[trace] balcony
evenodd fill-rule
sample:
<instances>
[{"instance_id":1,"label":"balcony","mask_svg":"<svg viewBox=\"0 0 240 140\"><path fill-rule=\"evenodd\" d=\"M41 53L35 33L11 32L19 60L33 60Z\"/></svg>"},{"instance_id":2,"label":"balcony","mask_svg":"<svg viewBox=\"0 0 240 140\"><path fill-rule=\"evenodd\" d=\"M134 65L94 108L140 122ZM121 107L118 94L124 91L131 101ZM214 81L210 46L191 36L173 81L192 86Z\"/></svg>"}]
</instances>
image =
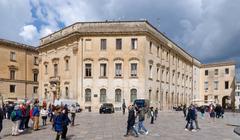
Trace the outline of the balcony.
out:
<instances>
[{"instance_id":1,"label":"balcony","mask_svg":"<svg viewBox=\"0 0 240 140\"><path fill-rule=\"evenodd\" d=\"M52 84L55 83L59 83L60 81L60 76L53 76L49 78L49 82Z\"/></svg>"}]
</instances>

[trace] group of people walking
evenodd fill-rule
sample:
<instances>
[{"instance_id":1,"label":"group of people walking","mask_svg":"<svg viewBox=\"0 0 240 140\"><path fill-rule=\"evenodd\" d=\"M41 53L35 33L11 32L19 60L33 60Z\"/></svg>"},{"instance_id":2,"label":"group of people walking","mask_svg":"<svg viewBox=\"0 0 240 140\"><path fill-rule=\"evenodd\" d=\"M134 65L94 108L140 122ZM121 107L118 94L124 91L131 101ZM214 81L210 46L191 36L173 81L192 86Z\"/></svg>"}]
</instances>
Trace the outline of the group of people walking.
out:
<instances>
[{"instance_id":1,"label":"group of people walking","mask_svg":"<svg viewBox=\"0 0 240 140\"><path fill-rule=\"evenodd\" d=\"M26 130L32 129L32 130L36 131L40 130L40 124L39 126L40 117L42 120L42 126L46 126L47 124L47 118L49 118L50 122L52 125L52 129L56 131L57 135L56 140L62 139L62 140L66 139L67 130L68 130L67 126L71 123L72 127L74 124L74 122L76 114L76 110L75 105L72 105L68 107L67 105L63 106L54 106L50 104L47 110L47 106L44 102L42 106L39 105L39 101L34 99L33 104L31 101L23 102L19 104L7 104L0 108L0 133L2 129L2 123L3 119L8 119L12 121L12 136L16 136L22 133ZM68 114L71 114L71 120L69 119Z\"/></svg>"},{"instance_id":2,"label":"group of people walking","mask_svg":"<svg viewBox=\"0 0 240 140\"><path fill-rule=\"evenodd\" d=\"M144 124L145 118L145 114L149 114L148 115L149 118L150 116L151 120L150 124L154 124L154 120L156 120L158 113L158 109L157 107L154 111L153 107L148 108L142 107L138 107L135 105L129 105L128 110L127 130L125 135L124 136L126 137L130 135L132 133L134 133L135 137L139 137L139 134L143 134L147 135L149 133L147 129L145 128ZM135 120L138 119L138 122Z\"/></svg>"}]
</instances>

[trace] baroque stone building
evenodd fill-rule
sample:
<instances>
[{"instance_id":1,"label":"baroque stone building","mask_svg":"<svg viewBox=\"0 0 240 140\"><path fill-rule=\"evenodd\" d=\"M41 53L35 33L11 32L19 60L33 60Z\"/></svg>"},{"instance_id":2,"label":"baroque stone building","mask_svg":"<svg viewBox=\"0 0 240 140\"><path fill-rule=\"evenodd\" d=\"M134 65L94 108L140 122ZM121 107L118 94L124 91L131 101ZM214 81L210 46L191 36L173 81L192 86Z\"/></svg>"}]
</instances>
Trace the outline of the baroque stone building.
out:
<instances>
[{"instance_id":1,"label":"baroque stone building","mask_svg":"<svg viewBox=\"0 0 240 140\"><path fill-rule=\"evenodd\" d=\"M199 76L199 71L201 63L196 59L187 53L146 21L107 21L105 22L79 22L65 28L41 39L39 48L40 64L39 81L39 91L41 94L41 98L51 101L57 97L73 99L78 100L82 107L87 108L98 109L102 102L112 102L115 106L120 108L123 101L130 105L136 98L142 98L149 99L152 106L157 106L162 109L170 109L174 106L182 104L189 104L193 98L193 93L198 94L199 89L198 84ZM57 94L59 90L60 95Z\"/></svg>"},{"instance_id":2,"label":"baroque stone building","mask_svg":"<svg viewBox=\"0 0 240 140\"><path fill-rule=\"evenodd\" d=\"M18 99L29 98L38 97L38 92L37 94L38 86L38 53L36 49L34 47L7 40L1 39L0 40L0 92L1 96L5 99Z\"/></svg>"},{"instance_id":3,"label":"baroque stone building","mask_svg":"<svg viewBox=\"0 0 240 140\"><path fill-rule=\"evenodd\" d=\"M182 104L189 104L195 101L200 105L219 94L217 102L221 104L224 96L232 97L232 90L235 86L230 86L230 84L234 85L235 69L235 63L223 63L202 65L201 62L186 52L154 27L149 22L145 21L116 21L94 22L78 22L41 39L39 48L38 48L40 60L39 70L39 88L40 98L51 102L57 98L65 98L77 100L83 108L90 108L94 110L98 109L103 102L112 102L116 108L120 108L123 102L130 104L137 98L149 99L152 106L158 107L161 109L172 109L173 106L178 106ZM229 89L225 90L219 87L223 92L219 93L204 90L204 82L209 78L209 84L213 82L211 77L204 76L203 71L209 70L210 74L211 69L219 69L219 74L214 77L220 81L225 80L229 81ZM228 68L229 75L221 74ZM207 94L210 98L205 98Z\"/></svg>"}]
</instances>

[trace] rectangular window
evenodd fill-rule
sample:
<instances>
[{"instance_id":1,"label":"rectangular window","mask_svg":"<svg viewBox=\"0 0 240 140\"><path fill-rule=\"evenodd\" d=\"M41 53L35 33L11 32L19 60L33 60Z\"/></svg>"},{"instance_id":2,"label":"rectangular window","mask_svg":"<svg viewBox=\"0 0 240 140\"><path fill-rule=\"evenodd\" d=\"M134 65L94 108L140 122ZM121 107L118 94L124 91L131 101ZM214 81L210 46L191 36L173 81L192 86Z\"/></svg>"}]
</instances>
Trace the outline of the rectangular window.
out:
<instances>
[{"instance_id":1,"label":"rectangular window","mask_svg":"<svg viewBox=\"0 0 240 140\"><path fill-rule=\"evenodd\" d=\"M92 43L91 39L86 39L85 42L85 50L87 51L91 51L92 49Z\"/></svg>"},{"instance_id":2,"label":"rectangular window","mask_svg":"<svg viewBox=\"0 0 240 140\"><path fill-rule=\"evenodd\" d=\"M157 57L159 57L160 49L159 45L157 48Z\"/></svg>"},{"instance_id":3,"label":"rectangular window","mask_svg":"<svg viewBox=\"0 0 240 140\"><path fill-rule=\"evenodd\" d=\"M136 77L137 75L137 63L132 63L131 66L131 77Z\"/></svg>"},{"instance_id":4,"label":"rectangular window","mask_svg":"<svg viewBox=\"0 0 240 140\"><path fill-rule=\"evenodd\" d=\"M214 71L214 75L218 75L218 69L215 69Z\"/></svg>"},{"instance_id":5,"label":"rectangular window","mask_svg":"<svg viewBox=\"0 0 240 140\"><path fill-rule=\"evenodd\" d=\"M38 88L39 87L35 86L33 88L33 93L36 94L38 90Z\"/></svg>"},{"instance_id":6,"label":"rectangular window","mask_svg":"<svg viewBox=\"0 0 240 140\"><path fill-rule=\"evenodd\" d=\"M225 89L229 89L229 82L227 81L225 81Z\"/></svg>"},{"instance_id":7,"label":"rectangular window","mask_svg":"<svg viewBox=\"0 0 240 140\"><path fill-rule=\"evenodd\" d=\"M10 61L16 61L16 53L14 52L10 52Z\"/></svg>"},{"instance_id":8,"label":"rectangular window","mask_svg":"<svg viewBox=\"0 0 240 140\"><path fill-rule=\"evenodd\" d=\"M131 41L131 48L132 50L136 50L138 45L137 40L137 38L132 38Z\"/></svg>"},{"instance_id":9,"label":"rectangular window","mask_svg":"<svg viewBox=\"0 0 240 140\"><path fill-rule=\"evenodd\" d=\"M100 64L100 77L106 77L106 65L107 64L104 63Z\"/></svg>"},{"instance_id":10,"label":"rectangular window","mask_svg":"<svg viewBox=\"0 0 240 140\"><path fill-rule=\"evenodd\" d=\"M54 64L54 76L56 77L58 74L58 64Z\"/></svg>"},{"instance_id":11,"label":"rectangular window","mask_svg":"<svg viewBox=\"0 0 240 140\"><path fill-rule=\"evenodd\" d=\"M152 53L152 42L150 42L149 45L149 52Z\"/></svg>"},{"instance_id":12,"label":"rectangular window","mask_svg":"<svg viewBox=\"0 0 240 140\"><path fill-rule=\"evenodd\" d=\"M37 82L38 80L38 73L34 73L33 77L34 75L34 80L33 78L34 82Z\"/></svg>"},{"instance_id":13,"label":"rectangular window","mask_svg":"<svg viewBox=\"0 0 240 140\"><path fill-rule=\"evenodd\" d=\"M45 74L48 74L48 66L49 65L45 64Z\"/></svg>"},{"instance_id":14,"label":"rectangular window","mask_svg":"<svg viewBox=\"0 0 240 140\"><path fill-rule=\"evenodd\" d=\"M226 68L225 70L225 74L229 74L229 68Z\"/></svg>"},{"instance_id":15,"label":"rectangular window","mask_svg":"<svg viewBox=\"0 0 240 140\"><path fill-rule=\"evenodd\" d=\"M116 50L121 50L122 48L122 39L116 39Z\"/></svg>"},{"instance_id":16,"label":"rectangular window","mask_svg":"<svg viewBox=\"0 0 240 140\"><path fill-rule=\"evenodd\" d=\"M10 70L10 80L15 80L15 70Z\"/></svg>"},{"instance_id":17,"label":"rectangular window","mask_svg":"<svg viewBox=\"0 0 240 140\"><path fill-rule=\"evenodd\" d=\"M91 77L92 76L91 72L92 74L91 69L92 65L88 63L89 64L85 64L85 76L87 77Z\"/></svg>"},{"instance_id":18,"label":"rectangular window","mask_svg":"<svg viewBox=\"0 0 240 140\"><path fill-rule=\"evenodd\" d=\"M15 91L16 85L10 85L10 93L15 93Z\"/></svg>"},{"instance_id":19,"label":"rectangular window","mask_svg":"<svg viewBox=\"0 0 240 140\"><path fill-rule=\"evenodd\" d=\"M149 65L149 78L153 79L152 78L152 65Z\"/></svg>"},{"instance_id":20,"label":"rectangular window","mask_svg":"<svg viewBox=\"0 0 240 140\"><path fill-rule=\"evenodd\" d=\"M121 77L122 75L122 64L120 63L116 63L115 66L115 76L117 77Z\"/></svg>"},{"instance_id":21,"label":"rectangular window","mask_svg":"<svg viewBox=\"0 0 240 140\"><path fill-rule=\"evenodd\" d=\"M219 82L218 81L214 81L214 90L218 90L218 84Z\"/></svg>"},{"instance_id":22,"label":"rectangular window","mask_svg":"<svg viewBox=\"0 0 240 140\"><path fill-rule=\"evenodd\" d=\"M208 82L204 82L204 89L207 90L208 90Z\"/></svg>"},{"instance_id":23,"label":"rectangular window","mask_svg":"<svg viewBox=\"0 0 240 140\"><path fill-rule=\"evenodd\" d=\"M175 62L175 57L173 56L172 64L174 65L175 64L174 60Z\"/></svg>"},{"instance_id":24,"label":"rectangular window","mask_svg":"<svg viewBox=\"0 0 240 140\"><path fill-rule=\"evenodd\" d=\"M65 61L65 70L68 71L69 69L69 60L67 58Z\"/></svg>"},{"instance_id":25,"label":"rectangular window","mask_svg":"<svg viewBox=\"0 0 240 140\"><path fill-rule=\"evenodd\" d=\"M169 52L167 52L166 55L166 60L168 63L169 57Z\"/></svg>"},{"instance_id":26,"label":"rectangular window","mask_svg":"<svg viewBox=\"0 0 240 140\"><path fill-rule=\"evenodd\" d=\"M208 76L208 70L205 70L205 76Z\"/></svg>"},{"instance_id":27,"label":"rectangular window","mask_svg":"<svg viewBox=\"0 0 240 140\"><path fill-rule=\"evenodd\" d=\"M157 67L157 79L158 81L160 76L159 75L159 67Z\"/></svg>"},{"instance_id":28,"label":"rectangular window","mask_svg":"<svg viewBox=\"0 0 240 140\"><path fill-rule=\"evenodd\" d=\"M206 94L204 97L204 102L207 103L208 103L208 96Z\"/></svg>"},{"instance_id":29,"label":"rectangular window","mask_svg":"<svg viewBox=\"0 0 240 140\"><path fill-rule=\"evenodd\" d=\"M101 43L100 50L106 50L107 46L107 40L105 39L101 39Z\"/></svg>"},{"instance_id":30,"label":"rectangular window","mask_svg":"<svg viewBox=\"0 0 240 140\"><path fill-rule=\"evenodd\" d=\"M34 59L34 65L38 65L38 57L35 56Z\"/></svg>"}]
</instances>

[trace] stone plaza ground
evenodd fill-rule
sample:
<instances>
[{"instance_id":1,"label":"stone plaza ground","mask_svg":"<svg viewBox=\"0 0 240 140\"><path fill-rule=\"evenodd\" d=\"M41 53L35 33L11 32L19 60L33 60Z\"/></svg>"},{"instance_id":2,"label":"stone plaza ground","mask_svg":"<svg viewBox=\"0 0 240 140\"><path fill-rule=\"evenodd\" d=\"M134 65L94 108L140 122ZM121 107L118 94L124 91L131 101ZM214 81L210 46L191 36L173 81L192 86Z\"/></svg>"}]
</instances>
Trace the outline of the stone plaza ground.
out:
<instances>
[{"instance_id":1,"label":"stone plaza ground","mask_svg":"<svg viewBox=\"0 0 240 140\"><path fill-rule=\"evenodd\" d=\"M94 112L83 112L77 114L76 121L76 125L73 127L69 127L68 136L68 140L132 140L136 139L145 140L205 140L239 140L240 136L239 136L233 132L234 126L232 125L240 125L240 114L226 113L224 119L217 119L214 121L212 121L207 117L204 119L199 118L199 123L201 130L197 132L193 132L185 131L184 127L186 123L183 117L182 112L159 112L159 115L155 124L150 124L150 119L146 119L145 126L149 131L149 135L141 135L137 138L132 136L126 137L122 136L126 133L126 128L127 114L123 116L120 111L113 114L101 114ZM29 130L23 134L16 136L11 136L11 122L8 120L4 120L4 126L3 130L1 134L2 139L7 140L54 140L56 134L53 130L52 132L50 122L46 127L42 127L40 131L33 131Z\"/></svg>"}]
</instances>

